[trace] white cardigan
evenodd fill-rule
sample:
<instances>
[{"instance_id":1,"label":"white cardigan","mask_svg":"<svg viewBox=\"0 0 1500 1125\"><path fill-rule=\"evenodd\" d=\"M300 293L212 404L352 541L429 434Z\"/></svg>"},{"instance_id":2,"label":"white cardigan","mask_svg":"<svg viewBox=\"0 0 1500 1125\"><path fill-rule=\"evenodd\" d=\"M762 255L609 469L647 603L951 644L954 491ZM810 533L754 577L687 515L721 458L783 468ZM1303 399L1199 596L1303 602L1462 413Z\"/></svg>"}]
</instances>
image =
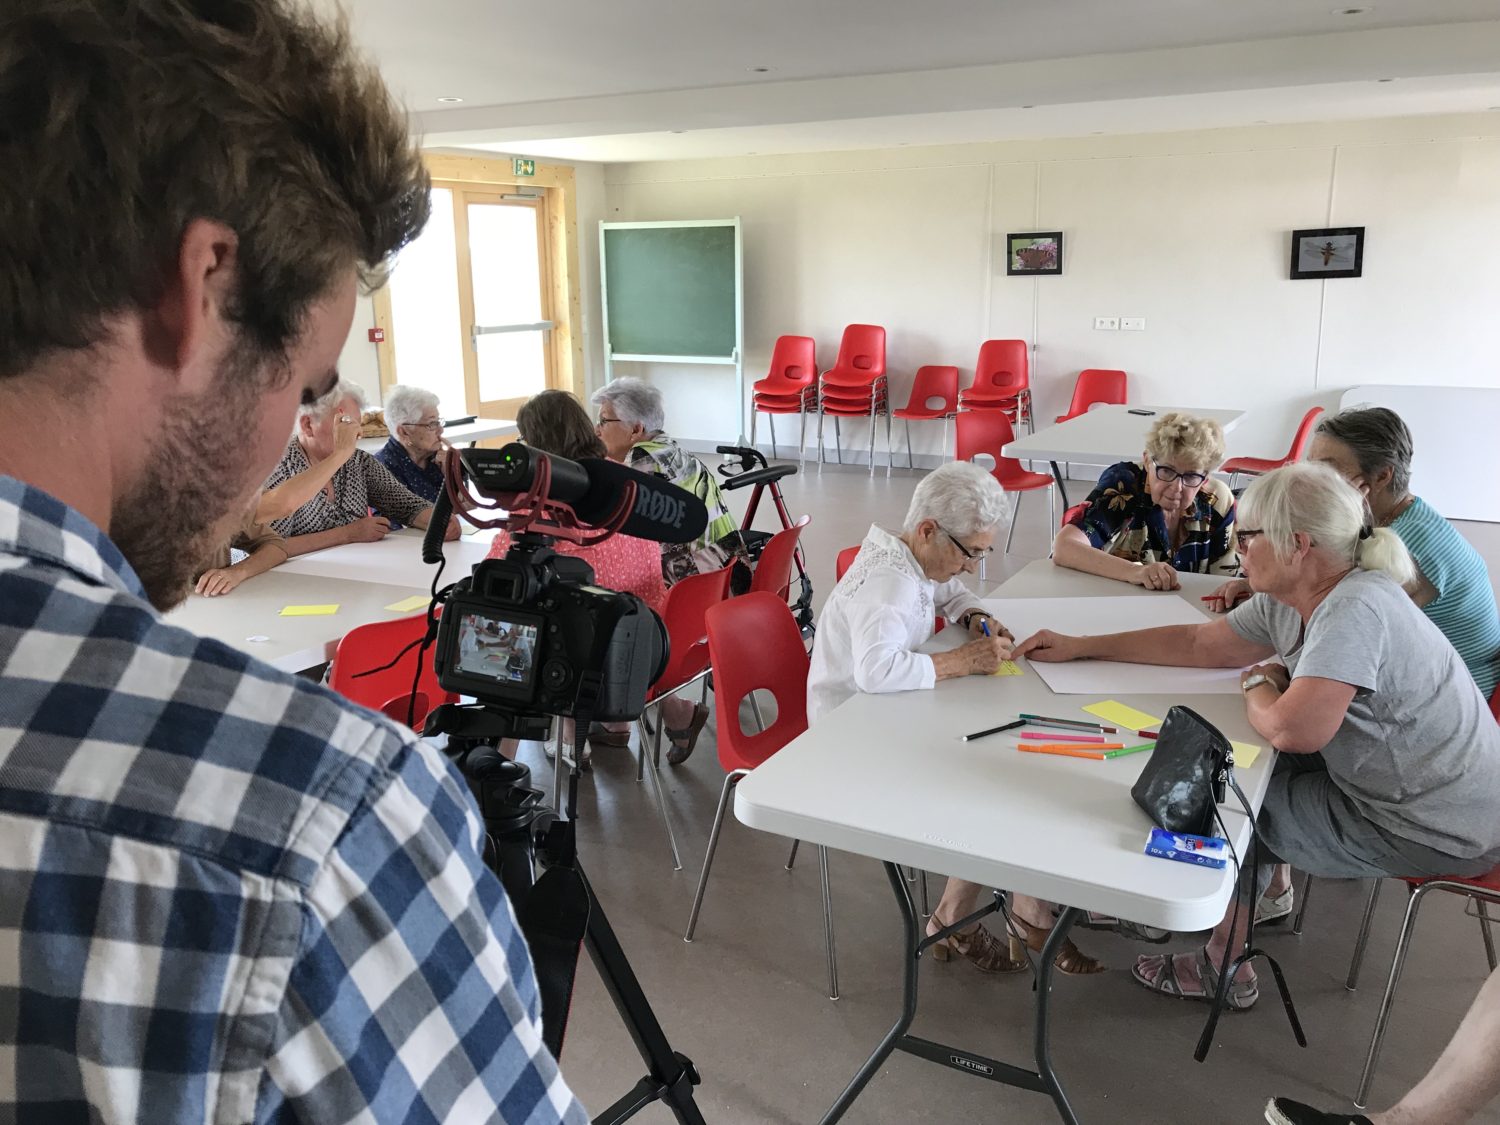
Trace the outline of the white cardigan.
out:
<instances>
[{"instance_id":1,"label":"white cardigan","mask_svg":"<svg viewBox=\"0 0 1500 1125\"><path fill-rule=\"evenodd\" d=\"M853 564L829 596L819 617L808 679L808 718L810 723L857 693L929 689L935 685L935 668L931 657L914 651L931 636L935 611L954 622L967 612L984 609L982 602L957 577L940 584L927 577L905 542L877 526L871 527Z\"/></svg>"}]
</instances>

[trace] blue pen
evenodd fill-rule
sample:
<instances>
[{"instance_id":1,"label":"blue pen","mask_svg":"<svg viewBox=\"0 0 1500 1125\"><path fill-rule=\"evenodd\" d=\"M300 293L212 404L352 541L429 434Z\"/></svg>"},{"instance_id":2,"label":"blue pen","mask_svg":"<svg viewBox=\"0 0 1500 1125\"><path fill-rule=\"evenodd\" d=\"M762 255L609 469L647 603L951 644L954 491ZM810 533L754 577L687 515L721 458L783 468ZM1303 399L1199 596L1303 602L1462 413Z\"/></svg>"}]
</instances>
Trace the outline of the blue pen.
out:
<instances>
[{"instance_id":1,"label":"blue pen","mask_svg":"<svg viewBox=\"0 0 1500 1125\"><path fill-rule=\"evenodd\" d=\"M984 635L987 638L991 636L988 625L987 619L981 619L981 628Z\"/></svg>"}]
</instances>

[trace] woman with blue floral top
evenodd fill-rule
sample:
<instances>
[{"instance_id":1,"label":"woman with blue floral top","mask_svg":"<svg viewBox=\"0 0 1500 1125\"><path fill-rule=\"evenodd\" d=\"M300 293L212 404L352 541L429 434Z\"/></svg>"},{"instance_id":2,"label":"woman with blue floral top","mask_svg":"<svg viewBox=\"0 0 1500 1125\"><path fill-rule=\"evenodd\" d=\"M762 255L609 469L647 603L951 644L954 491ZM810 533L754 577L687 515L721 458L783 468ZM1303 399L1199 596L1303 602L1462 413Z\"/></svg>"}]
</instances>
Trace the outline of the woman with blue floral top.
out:
<instances>
[{"instance_id":1,"label":"woman with blue floral top","mask_svg":"<svg viewBox=\"0 0 1500 1125\"><path fill-rule=\"evenodd\" d=\"M1108 467L1089 496L1054 538L1054 564L1158 590L1179 589L1178 571L1231 576L1239 572L1234 540L1235 500L1226 483L1210 476L1224 462L1224 432L1217 422L1176 412L1163 415L1150 429L1141 463L1123 462Z\"/></svg>"}]
</instances>

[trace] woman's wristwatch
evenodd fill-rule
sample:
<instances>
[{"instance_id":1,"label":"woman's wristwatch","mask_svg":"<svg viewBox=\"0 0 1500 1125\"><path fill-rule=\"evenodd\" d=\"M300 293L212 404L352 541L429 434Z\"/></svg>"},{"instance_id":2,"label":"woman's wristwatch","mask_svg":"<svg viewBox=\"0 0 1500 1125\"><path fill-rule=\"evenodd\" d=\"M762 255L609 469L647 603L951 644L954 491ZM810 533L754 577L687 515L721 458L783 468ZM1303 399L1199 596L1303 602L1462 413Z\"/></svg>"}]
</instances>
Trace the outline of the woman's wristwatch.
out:
<instances>
[{"instance_id":1,"label":"woman's wristwatch","mask_svg":"<svg viewBox=\"0 0 1500 1125\"><path fill-rule=\"evenodd\" d=\"M970 611L961 616L960 621L961 626L966 630L970 629L972 624L972 620L977 617L982 617L993 620L987 612L979 610L977 611Z\"/></svg>"},{"instance_id":2,"label":"woman's wristwatch","mask_svg":"<svg viewBox=\"0 0 1500 1125\"><path fill-rule=\"evenodd\" d=\"M1247 693L1256 687L1265 684L1273 683L1269 676L1261 673L1256 673L1243 680L1241 685L1242 693Z\"/></svg>"}]
</instances>

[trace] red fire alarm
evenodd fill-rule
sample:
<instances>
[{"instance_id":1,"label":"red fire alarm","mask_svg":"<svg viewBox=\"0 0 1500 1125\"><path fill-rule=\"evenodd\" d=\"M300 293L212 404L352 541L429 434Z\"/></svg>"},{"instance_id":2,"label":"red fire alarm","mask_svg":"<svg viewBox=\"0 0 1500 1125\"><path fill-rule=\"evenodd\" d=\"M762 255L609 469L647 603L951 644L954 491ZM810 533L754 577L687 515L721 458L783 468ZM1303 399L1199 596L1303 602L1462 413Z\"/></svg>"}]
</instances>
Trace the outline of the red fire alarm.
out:
<instances>
[{"instance_id":1,"label":"red fire alarm","mask_svg":"<svg viewBox=\"0 0 1500 1125\"><path fill-rule=\"evenodd\" d=\"M368 330L368 338L370 343L381 343L385 341L385 333L383 328L379 327L373 327Z\"/></svg>"}]
</instances>

